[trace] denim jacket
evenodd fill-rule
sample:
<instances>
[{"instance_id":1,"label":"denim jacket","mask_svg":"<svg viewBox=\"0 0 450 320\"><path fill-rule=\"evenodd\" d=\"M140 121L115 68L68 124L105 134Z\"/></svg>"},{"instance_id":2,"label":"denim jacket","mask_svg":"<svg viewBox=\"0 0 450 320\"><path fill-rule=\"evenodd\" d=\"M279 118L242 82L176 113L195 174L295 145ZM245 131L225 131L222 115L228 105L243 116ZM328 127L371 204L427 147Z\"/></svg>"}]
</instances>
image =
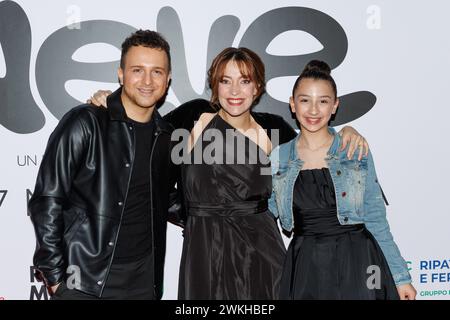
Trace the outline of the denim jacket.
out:
<instances>
[{"instance_id":1,"label":"denim jacket","mask_svg":"<svg viewBox=\"0 0 450 320\"><path fill-rule=\"evenodd\" d=\"M337 210L337 217L341 225L364 223L366 227L372 234L380 246L386 258L396 285L410 283L411 279L406 263L402 257L398 248L393 239L386 217L386 210L381 189L378 182L371 153L358 162L356 153L352 159L348 160L346 150L340 152L339 147L342 140L333 128L328 129L334 135L334 139L325 159L327 163L334 184ZM282 228L290 232L293 228L293 194L295 182L304 163L297 155L297 142L301 133L296 138L274 149L271 154L273 190L269 203L269 207L274 216L279 217Z\"/></svg>"}]
</instances>

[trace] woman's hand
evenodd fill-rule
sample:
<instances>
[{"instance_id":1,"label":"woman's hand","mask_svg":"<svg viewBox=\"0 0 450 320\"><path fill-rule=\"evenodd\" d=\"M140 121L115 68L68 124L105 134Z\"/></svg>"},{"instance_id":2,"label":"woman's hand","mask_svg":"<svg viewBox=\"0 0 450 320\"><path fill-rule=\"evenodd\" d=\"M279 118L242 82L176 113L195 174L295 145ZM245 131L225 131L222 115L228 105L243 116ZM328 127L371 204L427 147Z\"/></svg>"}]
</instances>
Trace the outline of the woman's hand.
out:
<instances>
[{"instance_id":1,"label":"woman's hand","mask_svg":"<svg viewBox=\"0 0 450 320\"><path fill-rule=\"evenodd\" d=\"M358 147L359 150L358 160L361 160L363 156L368 156L369 146L367 142L364 137L359 134L355 129L349 126L345 126L338 134L342 137L341 146L340 152L345 149L348 143L350 143L349 148L347 154L347 159L352 159L355 152Z\"/></svg>"},{"instance_id":2,"label":"woman's hand","mask_svg":"<svg viewBox=\"0 0 450 320\"><path fill-rule=\"evenodd\" d=\"M87 100L87 103L92 104L98 107L103 107L107 108L107 97L113 92L109 90L98 90L92 97Z\"/></svg>"},{"instance_id":3,"label":"woman's hand","mask_svg":"<svg viewBox=\"0 0 450 320\"><path fill-rule=\"evenodd\" d=\"M405 284L397 286L397 290L400 298L402 300L415 300L416 296L416 291L414 287L410 284Z\"/></svg>"}]
</instances>

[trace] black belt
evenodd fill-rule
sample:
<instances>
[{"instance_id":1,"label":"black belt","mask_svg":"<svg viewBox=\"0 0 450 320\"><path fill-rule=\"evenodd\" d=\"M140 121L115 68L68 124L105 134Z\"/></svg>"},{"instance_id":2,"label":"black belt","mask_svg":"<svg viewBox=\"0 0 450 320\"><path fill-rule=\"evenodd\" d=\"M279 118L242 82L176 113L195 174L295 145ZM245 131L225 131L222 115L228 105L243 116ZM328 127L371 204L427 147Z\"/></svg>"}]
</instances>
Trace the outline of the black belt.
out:
<instances>
[{"instance_id":1,"label":"black belt","mask_svg":"<svg viewBox=\"0 0 450 320\"><path fill-rule=\"evenodd\" d=\"M336 208L317 208L319 209L294 210L294 234L298 236L335 236L343 234L350 231L360 231L364 228L364 224L355 224L341 225L338 220Z\"/></svg>"},{"instance_id":2,"label":"black belt","mask_svg":"<svg viewBox=\"0 0 450 320\"><path fill-rule=\"evenodd\" d=\"M191 216L208 217L221 216L225 217L232 216L246 216L260 213L264 212L268 210L268 202L266 198L265 200L255 201L246 201L223 203L212 203L188 202L188 214Z\"/></svg>"}]
</instances>

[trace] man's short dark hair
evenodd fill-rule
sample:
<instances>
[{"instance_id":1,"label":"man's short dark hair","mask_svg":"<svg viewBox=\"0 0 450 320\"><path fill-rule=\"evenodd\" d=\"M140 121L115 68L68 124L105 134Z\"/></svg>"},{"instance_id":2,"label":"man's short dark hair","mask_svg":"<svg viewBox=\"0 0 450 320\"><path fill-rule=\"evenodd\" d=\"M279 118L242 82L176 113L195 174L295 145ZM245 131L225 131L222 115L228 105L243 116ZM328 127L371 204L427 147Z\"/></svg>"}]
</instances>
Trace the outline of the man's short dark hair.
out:
<instances>
[{"instance_id":1,"label":"man's short dark hair","mask_svg":"<svg viewBox=\"0 0 450 320\"><path fill-rule=\"evenodd\" d=\"M139 30L127 37L122 44L122 50L121 54L120 67L124 70L124 63L125 57L129 49L134 46L140 46L157 49L163 50L166 54L168 58L169 70L171 72L171 64L170 47L168 43L160 33L154 31L148 30Z\"/></svg>"}]
</instances>

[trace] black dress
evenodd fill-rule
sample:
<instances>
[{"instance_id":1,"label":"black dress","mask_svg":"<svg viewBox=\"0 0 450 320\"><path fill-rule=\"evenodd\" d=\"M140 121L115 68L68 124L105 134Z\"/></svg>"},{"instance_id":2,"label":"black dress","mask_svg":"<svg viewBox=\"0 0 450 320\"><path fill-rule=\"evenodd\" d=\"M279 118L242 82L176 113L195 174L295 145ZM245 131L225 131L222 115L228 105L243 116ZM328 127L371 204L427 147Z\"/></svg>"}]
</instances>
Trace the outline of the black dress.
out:
<instances>
[{"instance_id":1,"label":"black dress","mask_svg":"<svg viewBox=\"0 0 450 320\"><path fill-rule=\"evenodd\" d=\"M231 130L245 140L245 164L182 164L182 179L188 217L185 229L179 281L179 299L275 299L279 297L279 287L283 263L285 256L285 248L277 225L267 208L267 201L271 194L271 186L270 163L267 157L254 142L242 135L220 117L216 115L204 130L202 136L209 130L218 129L224 136L227 129ZM222 141L207 142L199 139L191 152L192 160L197 149L201 151L208 150L214 144L223 146L215 155L224 156L227 150ZM255 164L248 163L255 148L265 159L265 162L258 158ZM266 174L261 174L261 169L267 169ZM226 139L226 144L231 144L230 139ZM238 155L234 152L234 162Z\"/></svg>"},{"instance_id":2,"label":"black dress","mask_svg":"<svg viewBox=\"0 0 450 320\"><path fill-rule=\"evenodd\" d=\"M288 249L281 284L281 299L399 299L398 293L386 260L376 240L363 224L355 225L340 225L337 216L335 196L333 183L328 168L323 169L301 170L295 184L293 200L294 220L294 235Z\"/></svg>"}]
</instances>

